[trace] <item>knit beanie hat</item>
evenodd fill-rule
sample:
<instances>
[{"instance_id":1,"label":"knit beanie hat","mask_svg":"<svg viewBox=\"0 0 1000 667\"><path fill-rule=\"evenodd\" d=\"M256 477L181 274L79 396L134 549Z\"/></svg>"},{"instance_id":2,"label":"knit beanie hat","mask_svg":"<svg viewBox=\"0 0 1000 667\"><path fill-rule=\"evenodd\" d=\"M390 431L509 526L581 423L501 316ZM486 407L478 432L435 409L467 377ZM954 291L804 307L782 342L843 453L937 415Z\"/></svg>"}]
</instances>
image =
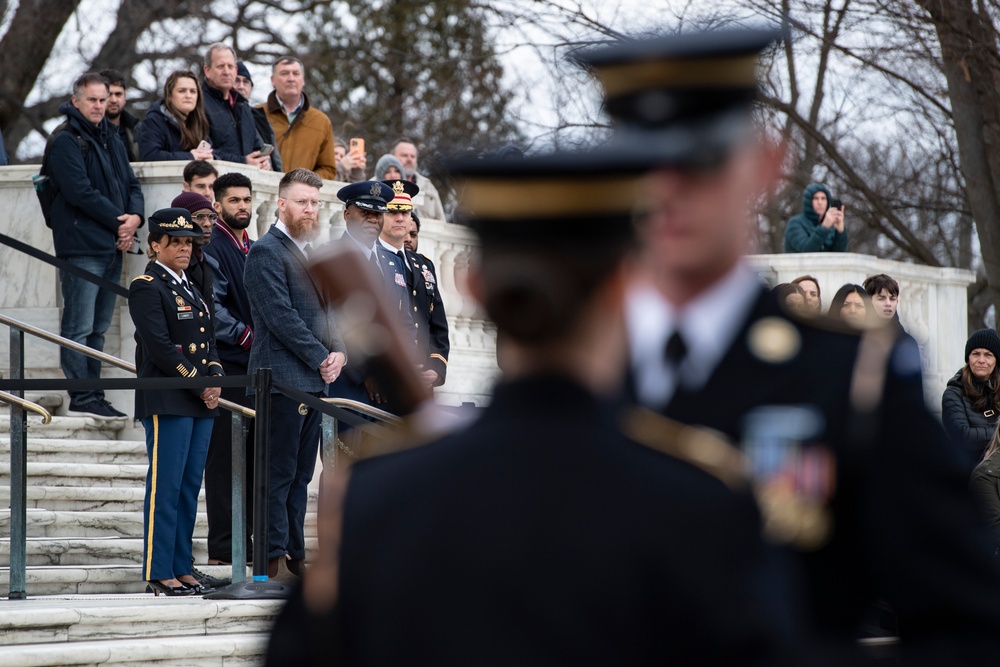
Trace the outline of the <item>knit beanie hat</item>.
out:
<instances>
[{"instance_id":1,"label":"knit beanie hat","mask_svg":"<svg viewBox=\"0 0 1000 667\"><path fill-rule=\"evenodd\" d=\"M375 167L374 180L386 180L386 172L391 165L396 168L405 179L405 172L402 163L394 156L390 154L385 154L378 159Z\"/></svg>"},{"instance_id":2,"label":"knit beanie hat","mask_svg":"<svg viewBox=\"0 0 1000 667\"><path fill-rule=\"evenodd\" d=\"M976 331L968 339L965 349L965 360L967 362L972 350L980 348L988 350L1000 361L1000 335L993 329L988 328Z\"/></svg>"},{"instance_id":3,"label":"knit beanie hat","mask_svg":"<svg viewBox=\"0 0 1000 667\"><path fill-rule=\"evenodd\" d=\"M249 71L243 61L238 61L237 66L237 72L238 76L244 76L253 86L253 81Z\"/></svg>"},{"instance_id":4,"label":"knit beanie hat","mask_svg":"<svg viewBox=\"0 0 1000 667\"><path fill-rule=\"evenodd\" d=\"M213 204L205 197L199 193L191 191L184 191L173 199L171 203L171 207L176 208L184 208L193 214L197 211L205 209L213 210Z\"/></svg>"}]
</instances>

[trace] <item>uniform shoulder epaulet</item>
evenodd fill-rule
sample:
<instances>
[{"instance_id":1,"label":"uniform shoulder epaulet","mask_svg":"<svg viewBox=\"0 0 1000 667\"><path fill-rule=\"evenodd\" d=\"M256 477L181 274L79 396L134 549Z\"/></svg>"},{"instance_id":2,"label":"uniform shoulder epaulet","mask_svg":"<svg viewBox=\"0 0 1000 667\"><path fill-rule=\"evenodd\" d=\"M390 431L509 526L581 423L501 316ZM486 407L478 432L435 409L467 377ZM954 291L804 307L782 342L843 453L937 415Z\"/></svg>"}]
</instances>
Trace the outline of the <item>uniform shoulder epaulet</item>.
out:
<instances>
[{"instance_id":1,"label":"uniform shoulder epaulet","mask_svg":"<svg viewBox=\"0 0 1000 667\"><path fill-rule=\"evenodd\" d=\"M141 280L146 282L150 282L154 280L154 277L146 274L142 274L133 278L131 282L135 282L137 280Z\"/></svg>"},{"instance_id":2,"label":"uniform shoulder epaulet","mask_svg":"<svg viewBox=\"0 0 1000 667\"><path fill-rule=\"evenodd\" d=\"M743 454L721 435L708 429L685 425L643 408L633 408L624 414L621 425L624 435L642 445L690 464L717 478L732 489L742 489L748 485L747 471Z\"/></svg>"}]
</instances>

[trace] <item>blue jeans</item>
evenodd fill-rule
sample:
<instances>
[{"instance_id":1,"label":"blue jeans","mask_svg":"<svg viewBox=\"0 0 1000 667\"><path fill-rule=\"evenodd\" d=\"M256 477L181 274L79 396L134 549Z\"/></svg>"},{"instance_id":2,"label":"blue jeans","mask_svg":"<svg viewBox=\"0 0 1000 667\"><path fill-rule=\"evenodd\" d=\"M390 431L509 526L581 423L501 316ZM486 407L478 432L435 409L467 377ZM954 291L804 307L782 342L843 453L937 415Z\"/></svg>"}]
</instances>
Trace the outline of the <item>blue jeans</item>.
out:
<instances>
[{"instance_id":1,"label":"blue jeans","mask_svg":"<svg viewBox=\"0 0 1000 667\"><path fill-rule=\"evenodd\" d=\"M117 295L66 271L59 271L63 301L63 309L60 330L60 335L73 341L103 352L105 336L113 317ZM122 272L122 253L108 255L63 257L66 261L89 272L115 283L119 283ZM61 367L66 379L100 379L101 362L86 355L61 347L60 356ZM69 392L72 402L81 405L104 399L103 390L75 390Z\"/></svg>"}]
</instances>

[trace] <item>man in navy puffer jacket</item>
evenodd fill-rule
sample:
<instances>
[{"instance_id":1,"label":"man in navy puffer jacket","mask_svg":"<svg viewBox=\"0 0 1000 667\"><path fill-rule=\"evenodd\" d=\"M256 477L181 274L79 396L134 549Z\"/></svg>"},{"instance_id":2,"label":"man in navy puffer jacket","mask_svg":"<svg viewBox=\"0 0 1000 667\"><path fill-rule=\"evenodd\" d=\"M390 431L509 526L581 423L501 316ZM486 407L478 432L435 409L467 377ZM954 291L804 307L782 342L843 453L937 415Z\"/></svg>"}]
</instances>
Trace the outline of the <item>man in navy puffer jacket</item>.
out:
<instances>
[{"instance_id":1,"label":"man in navy puffer jacket","mask_svg":"<svg viewBox=\"0 0 1000 667\"><path fill-rule=\"evenodd\" d=\"M55 250L59 257L91 273L115 283L120 282L122 270L122 252L133 249L135 231L143 222L144 203L140 185L129 163L126 149L117 131L105 117L109 86L101 75L91 73L81 76L75 83L71 102L63 104L59 110L68 117L66 128L55 135L46 161L52 185L58 191L52 205L51 218ZM62 269L59 274L64 304L59 332L64 337L97 350L103 350L105 334L112 320L117 295ZM112 407L101 390L70 390L69 414L102 418L125 418L125 414ZM63 347L60 353L61 368L68 379L94 379L100 377L101 362Z\"/></svg>"}]
</instances>

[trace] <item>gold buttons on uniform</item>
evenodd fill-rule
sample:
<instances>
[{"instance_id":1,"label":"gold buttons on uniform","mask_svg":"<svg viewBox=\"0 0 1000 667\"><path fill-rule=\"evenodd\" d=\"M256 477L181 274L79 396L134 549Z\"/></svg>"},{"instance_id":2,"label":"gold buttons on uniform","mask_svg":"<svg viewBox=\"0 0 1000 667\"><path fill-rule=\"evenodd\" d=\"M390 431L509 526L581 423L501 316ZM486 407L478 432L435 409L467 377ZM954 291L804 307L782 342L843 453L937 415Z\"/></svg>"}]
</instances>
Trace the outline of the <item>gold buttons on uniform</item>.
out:
<instances>
[{"instance_id":1,"label":"gold buttons on uniform","mask_svg":"<svg viewBox=\"0 0 1000 667\"><path fill-rule=\"evenodd\" d=\"M200 332L204 333L206 328L202 327L200 328Z\"/></svg>"},{"instance_id":2,"label":"gold buttons on uniform","mask_svg":"<svg viewBox=\"0 0 1000 667\"><path fill-rule=\"evenodd\" d=\"M207 364L207 360L206 359L202 359L201 363L204 365L205 364Z\"/></svg>"},{"instance_id":3,"label":"gold buttons on uniform","mask_svg":"<svg viewBox=\"0 0 1000 667\"><path fill-rule=\"evenodd\" d=\"M201 349L204 349L205 347L205 343L201 343L200 346Z\"/></svg>"}]
</instances>

